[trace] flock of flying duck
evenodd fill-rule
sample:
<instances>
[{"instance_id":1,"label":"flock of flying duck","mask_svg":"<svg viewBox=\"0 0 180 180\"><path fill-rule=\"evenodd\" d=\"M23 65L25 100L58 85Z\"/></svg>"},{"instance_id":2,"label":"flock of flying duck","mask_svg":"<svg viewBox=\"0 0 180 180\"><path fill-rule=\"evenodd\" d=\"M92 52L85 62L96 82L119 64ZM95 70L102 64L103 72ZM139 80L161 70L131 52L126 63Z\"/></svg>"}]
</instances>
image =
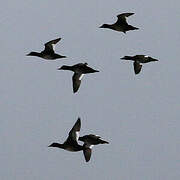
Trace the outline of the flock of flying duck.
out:
<instances>
[{"instance_id":1,"label":"flock of flying duck","mask_svg":"<svg viewBox=\"0 0 180 180\"><path fill-rule=\"evenodd\" d=\"M70 129L69 135L65 142L62 144L57 143L53 143L48 147L55 147L63 149L69 151L75 152L79 151L83 151L84 156L87 163L90 160L92 148L94 145L103 144L108 144L108 142L101 139L101 137L96 135L91 134L80 137L79 138L79 134L81 126L81 121L79 117L78 119L71 130ZM73 85L73 92L76 93L80 87L82 76L83 78L84 74L99 72L99 71L89 67L87 63L79 63L71 66L64 65L61 67L57 69L60 70L69 70L74 72L72 79ZM43 51L39 52L31 52L26 56L34 56L42 58L48 60L55 60L61 58L66 58L66 56L55 53L55 46L61 39L62 38L57 38L59 39L52 40L46 43L45 44L45 48ZM106 28L125 33L128 31L134 30L138 30L139 28L133 26L128 24L126 20L126 18L134 14L135 13L124 13L117 15L117 21L113 24L104 24L98 28ZM137 55L133 56L125 56L120 59L125 60L129 60L134 61L133 65L135 74L139 74L142 68L141 62L142 63L147 63L155 61L159 61L158 60L153 58L146 55ZM84 143L83 145L78 144L78 140L79 141L85 142Z\"/></svg>"}]
</instances>

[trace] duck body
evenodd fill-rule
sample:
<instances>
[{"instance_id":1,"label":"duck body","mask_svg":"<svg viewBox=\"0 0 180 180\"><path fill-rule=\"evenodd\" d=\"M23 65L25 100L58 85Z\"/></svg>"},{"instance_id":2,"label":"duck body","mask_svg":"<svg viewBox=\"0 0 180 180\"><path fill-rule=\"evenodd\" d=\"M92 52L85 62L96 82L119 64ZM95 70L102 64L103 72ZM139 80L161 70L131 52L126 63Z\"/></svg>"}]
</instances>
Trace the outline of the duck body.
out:
<instances>
[{"instance_id":1,"label":"duck body","mask_svg":"<svg viewBox=\"0 0 180 180\"><path fill-rule=\"evenodd\" d=\"M135 13L124 13L122 14L117 15L118 20L113 24L104 24L101 26L99 27L102 28L106 28L121 32L126 33L126 32L132 30L136 30L140 28L138 28L128 24L126 20L126 17L133 15Z\"/></svg>"},{"instance_id":2,"label":"duck body","mask_svg":"<svg viewBox=\"0 0 180 180\"><path fill-rule=\"evenodd\" d=\"M60 143L53 143L48 147L55 147L63 149L68 151L75 152L83 150L83 146L80 145L76 143L72 142L67 142L69 143L58 144Z\"/></svg>"},{"instance_id":3,"label":"duck body","mask_svg":"<svg viewBox=\"0 0 180 180\"><path fill-rule=\"evenodd\" d=\"M140 28L137 28L133 26L126 24L128 25L121 24L123 25L120 25L117 23L113 24L105 24L100 27L101 28L106 28L121 32L125 33L125 35L127 31L139 29Z\"/></svg>"},{"instance_id":4,"label":"duck body","mask_svg":"<svg viewBox=\"0 0 180 180\"><path fill-rule=\"evenodd\" d=\"M54 53L50 53L44 52L42 51L41 53L35 52L31 52L26 56L34 56L42 58L46 60L55 60L61 58L66 58L66 56L64 56Z\"/></svg>"},{"instance_id":5,"label":"duck body","mask_svg":"<svg viewBox=\"0 0 180 180\"><path fill-rule=\"evenodd\" d=\"M85 63L79 63L72 66L68 66L64 65L60 68L57 70L69 70L74 72L75 73L85 74L99 72L98 70L95 70L88 66L87 65L89 64Z\"/></svg>"},{"instance_id":6,"label":"duck body","mask_svg":"<svg viewBox=\"0 0 180 180\"><path fill-rule=\"evenodd\" d=\"M86 65L89 65L86 63L79 63L77 64L76 64L72 66L63 65L62 67L58 68L58 70L69 70L74 72L72 79L73 83L73 91L75 94L78 90L80 86L82 77L84 76L84 74L99 72L98 70L94 70L94 69Z\"/></svg>"},{"instance_id":7,"label":"duck body","mask_svg":"<svg viewBox=\"0 0 180 180\"><path fill-rule=\"evenodd\" d=\"M153 58L146 55L136 55L134 56L125 56L122 58L120 59L128 60L137 61L141 63L147 63L155 61L159 61L158 60Z\"/></svg>"},{"instance_id":8,"label":"duck body","mask_svg":"<svg viewBox=\"0 0 180 180\"><path fill-rule=\"evenodd\" d=\"M62 38L57 38L59 39L52 40L46 43L45 45L45 49L39 53L40 52L34 52L34 51L29 53L29 54L26 55L29 56L34 56L42 58L48 60L55 60L61 58L66 58L66 56L60 55L55 53L55 47L56 43L58 43L61 39Z\"/></svg>"},{"instance_id":9,"label":"duck body","mask_svg":"<svg viewBox=\"0 0 180 180\"><path fill-rule=\"evenodd\" d=\"M87 135L84 136L80 137L79 136L79 140L84 142L84 143L92 145L105 144L109 144L109 142L102 140L100 136L95 135L91 134Z\"/></svg>"}]
</instances>

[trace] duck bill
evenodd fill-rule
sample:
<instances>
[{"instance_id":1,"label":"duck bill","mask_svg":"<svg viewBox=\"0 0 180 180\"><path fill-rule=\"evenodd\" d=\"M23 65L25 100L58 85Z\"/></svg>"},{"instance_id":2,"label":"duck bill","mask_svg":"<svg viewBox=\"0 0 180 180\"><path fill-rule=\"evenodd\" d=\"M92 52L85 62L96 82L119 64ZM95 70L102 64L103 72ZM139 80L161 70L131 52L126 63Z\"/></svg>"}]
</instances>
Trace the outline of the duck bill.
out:
<instances>
[{"instance_id":1,"label":"duck bill","mask_svg":"<svg viewBox=\"0 0 180 180\"><path fill-rule=\"evenodd\" d=\"M60 67L56 70L62 70L62 67Z\"/></svg>"}]
</instances>

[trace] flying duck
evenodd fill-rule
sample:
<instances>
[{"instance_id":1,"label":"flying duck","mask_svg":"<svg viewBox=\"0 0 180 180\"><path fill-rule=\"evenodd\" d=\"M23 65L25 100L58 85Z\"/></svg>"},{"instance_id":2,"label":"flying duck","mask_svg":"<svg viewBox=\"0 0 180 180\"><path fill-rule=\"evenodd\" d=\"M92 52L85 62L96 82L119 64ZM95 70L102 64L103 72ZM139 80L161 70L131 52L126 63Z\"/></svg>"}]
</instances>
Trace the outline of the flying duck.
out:
<instances>
[{"instance_id":1,"label":"flying duck","mask_svg":"<svg viewBox=\"0 0 180 180\"><path fill-rule=\"evenodd\" d=\"M109 144L109 142L105 141L99 138L101 138L101 137L96 135L91 134L87 135L84 136L80 137L79 136L79 140L84 142L84 145L82 146L90 148L88 150L89 155L90 157L92 152L92 148L94 145L103 144Z\"/></svg>"},{"instance_id":2,"label":"flying duck","mask_svg":"<svg viewBox=\"0 0 180 180\"><path fill-rule=\"evenodd\" d=\"M79 140L84 142L84 143L93 145L104 144L109 144L109 142L102 140L100 136L92 134L88 134L90 135L86 135L78 138L80 139Z\"/></svg>"},{"instance_id":3,"label":"flying duck","mask_svg":"<svg viewBox=\"0 0 180 180\"><path fill-rule=\"evenodd\" d=\"M142 68L142 65L139 63L147 63L155 61L159 61L158 60L153 58L146 55L137 55L133 56L125 56L120 59L126 60L130 60L134 61L133 66L134 64L134 70L135 74L141 73L140 72Z\"/></svg>"},{"instance_id":4,"label":"flying duck","mask_svg":"<svg viewBox=\"0 0 180 180\"><path fill-rule=\"evenodd\" d=\"M102 28L107 28L117 31L121 32L126 33L126 31L135 30L140 29L138 28L128 24L126 20L126 17L128 17L134 14L135 13L123 13L118 15L117 14L117 18L118 18L116 22L113 24L104 24L101 26L99 27Z\"/></svg>"},{"instance_id":5,"label":"flying duck","mask_svg":"<svg viewBox=\"0 0 180 180\"><path fill-rule=\"evenodd\" d=\"M55 46L61 39L62 38L58 38L54 40L52 40L44 44L45 48L44 50L39 53L40 52L31 52L28 54L26 55L29 56L35 56L40 57L47 60L53 60L61 58L66 58L66 56L63 56L55 53Z\"/></svg>"},{"instance_id":6,"label":"flying duck","mask_svg":"<svg viewBox=\"0 0 180 180\"><path fill-rule=\"evenodd\" d=\"M84 76L84 74L99 72L98 70L95 70L90 67L89 67L87 63L79 63L72 66L68 66L64 65L61 67L57 69L60 70L69 70L74 72L74 74L72 78L73 84L73 91L75 94L78 90L80 86L82 77Z\"/></svg>"},{"instance_id":7,"label":"flying duck","mask_svg":"<svg viewBox=\"0 0 180 180\"><path fill-rule=\"evenodd\" d=\"M63 149L69 151L74 152L83 151L86 162L88 162L90 159L91 155L90 151L91 152L90 146L85 144L82 146L78 144L79 134L81 126L81 121L79 117L78 119L71 130L70 129L69 135L65 142L62 144L57 143L53 143L47 147L55 147Z\"/></svg>"}]
</instances>

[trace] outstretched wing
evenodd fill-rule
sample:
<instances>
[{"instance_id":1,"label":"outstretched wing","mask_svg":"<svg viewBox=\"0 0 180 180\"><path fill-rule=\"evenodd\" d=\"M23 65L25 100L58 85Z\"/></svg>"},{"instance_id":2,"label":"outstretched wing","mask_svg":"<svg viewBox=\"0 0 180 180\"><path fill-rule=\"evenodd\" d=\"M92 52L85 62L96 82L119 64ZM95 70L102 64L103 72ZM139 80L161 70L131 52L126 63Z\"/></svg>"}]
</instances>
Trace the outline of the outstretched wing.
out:
<instances>
[{"instance_id":1,"label":"outstretched wing","mask_svg":"<svg viewBox=\"0 0 180 180\"><path fill-rule=\"evenodd\" d=\"M134 14L135 13L124 13L117 15L117 17L118 19L116 23L121 24L128 24L126 20L126 17L128 17Z\"/></svg>"},{"instance_id":2,"label":"outstretched wing","mask_svg":"<svg viewBox=\"0 0 180 180\"><path fill-rule=\"evenodd\" d=\"M50 52L54 53L55 49L55 45L62 39L60 38L56 38L58 39L52 40L44 44L45 46L45 47L44 51L49 52Z\"/></svg>"},{"instance_id":3,"label":"outstretched wing","mask_svg":"<svg viewBox=\"0 0 180 180\"><path fill-rule=\"evenodd\" d=\"M92 149L93 145L91 145L84 143L83 148L84 146L83 151L83 152L86 162L88 162L90 160L92 152Z\"/></svg>"},{"instance_id":4,"label":"outstretched wing","mask_svg":"<svg viewBox=\"0 0 180 180\"><path fill-rule=\"evenodd\" d=\"M134 61L133 66L134 64L134 70L135 74L141 73L140 72L142 68L142 65L137 61Z\"/></svg>"},{"instance_id":5,"label":"outstretched wing","mask_svg":"<svg viewBox=\"0 0 180 180\"><path fill-rule=\"evenodd\" d=\"M73 91L75 94L78 90L80 86L82 77L84 76L84 74L78 73L74 73L73 78L72 76L73 86Z\"/></svg>"},{"instance_id":6,"label":"outstretched wing","mask_svg":"<svg viewBox=\"0 0 180 180\"><path fill-rule=\"evenodd\" d=\"M66 141L70 141L71 142L72 141L77 142L79 138L79 134L81 126L81 121L79 117L78 119L71 130L70 129L69 135Z\"/></svg>"}]
</instances>

